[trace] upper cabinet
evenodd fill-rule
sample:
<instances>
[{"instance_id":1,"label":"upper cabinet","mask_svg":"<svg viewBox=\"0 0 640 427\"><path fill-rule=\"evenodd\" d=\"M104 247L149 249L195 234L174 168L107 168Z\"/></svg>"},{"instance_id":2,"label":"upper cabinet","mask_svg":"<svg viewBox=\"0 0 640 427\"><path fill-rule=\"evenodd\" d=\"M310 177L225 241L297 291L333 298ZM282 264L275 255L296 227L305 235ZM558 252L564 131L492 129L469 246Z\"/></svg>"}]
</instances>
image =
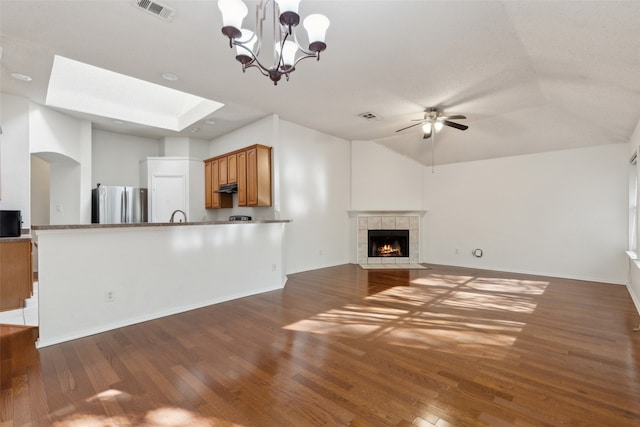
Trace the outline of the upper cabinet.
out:
<instances>
[{"instance_id":1,"label":"upper cabinet","mask_svg":"<svg viewBox=\"0 0 640 427\"><path fill-rule=\"evenodd\" d=\"M237 182L237 154L233 153L219 157L217 159L219 166L219 185L233 184Z\"/></svg>"},{"instance_id":2,"label":"upper cabinet","mask_svg":"<svg viewBox=\"0 0 640 427\"><path fill-rule=\"evenodd\" d=\"M207 208L223 208L232 207L232 194L216 193L222 185L237 183L238 206L267 207L272 205L272 186L271 147L260 145L254 145L243 149L205 160L205 203Z\"/></svg>"},{"instance_id":3,"label":"upper cabinet","mask_svg":"<svg viewBox=\"0 0 640 427\"><path fill-rule=\"evenodd\" d=\"M238 206L247 206L247 172L246 151L242 151L237 153L237 169L238 201Z\"/></svg>"},{"instance_id":4,"label":"upper cabinet","mask_svg":"<svg viewBox=\"0 0 640 427\"><path fill-rule=\"evenodd\" d=\"M209 159L205 161L205 208L227 208L232 207L232 194L218 193L221 184L220 181L220 159L215 158L213 159ZM226 161L224 167L226 171Z\"/></svg>"},{"instance_id":5,"label":"upper cabinet","mask_svg":"<svg viewBox=\"0 0 640 427\"><path fill-rule=\"evenodd\" d=\"M229 184L236 183L237 181L237 153L236 155L235 153L228 156L227 157L227 183Z\"/></svg>"},{"instance_id":6,"label":"upper cabinet","mask_svg":"<svg viewBox=\"0 0 640 427\"><path fill-rule=\"evenodd\" d=\"M247 206L272 206L271 176L271 147L257 145L246 149L247 173L247 182L246 186L247 194Z\"/></svg>"},{"instance_id":7,"label":"upper cabinet","mask_svg":"<svg viewBox=\"0 0 640 427\"><path fill-rule=\"evenodd\" d=\"M218 183L220 185L224 185L228 183L228 173L227 162L227 158L226 156L218 159L218 170L219 174Z\"/></svg>"}]
</instances>

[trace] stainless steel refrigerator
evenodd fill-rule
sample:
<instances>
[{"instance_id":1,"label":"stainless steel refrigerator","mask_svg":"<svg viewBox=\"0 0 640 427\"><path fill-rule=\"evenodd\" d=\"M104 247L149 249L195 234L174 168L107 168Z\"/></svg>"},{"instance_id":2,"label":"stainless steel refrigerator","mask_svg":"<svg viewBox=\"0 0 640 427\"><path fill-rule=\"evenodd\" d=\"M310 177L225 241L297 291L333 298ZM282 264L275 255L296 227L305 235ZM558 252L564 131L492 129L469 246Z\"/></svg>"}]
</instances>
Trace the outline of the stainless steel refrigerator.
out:
<instances>
[{"instance_id":1,"label":"stainless steel refrigerator","mask_svg":"<svg viewBox=\"0 0 640 427\"><path fill-rule=\"evenodd\" d=\"M114 224L125 223L133 223L148 222L148 215L147 210L148 204L147 189L143 188L112 186L102 186L98 184L97 188L92 190L92 223Z\"/></svg>"}]
</instances>

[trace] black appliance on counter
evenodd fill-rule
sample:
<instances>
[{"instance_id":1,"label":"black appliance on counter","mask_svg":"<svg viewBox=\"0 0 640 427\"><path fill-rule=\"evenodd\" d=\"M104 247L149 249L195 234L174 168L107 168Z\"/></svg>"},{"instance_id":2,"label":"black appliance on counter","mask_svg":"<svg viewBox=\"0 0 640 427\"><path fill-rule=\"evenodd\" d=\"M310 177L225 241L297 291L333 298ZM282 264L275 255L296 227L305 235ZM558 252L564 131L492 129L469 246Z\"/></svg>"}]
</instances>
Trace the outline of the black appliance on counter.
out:
<instances>
[{"instance_id":1,"label":"black appliance on counter","mask_svg":"<svg viewBox=\"0 0 640 427\"><path fill-rule=\"evenodd\" d=\"M243 215L235 215L229 217L229 221L250 221L252 220L251 216Z\"/></svg>"},{"instance_id":2,"label":"black appliance on counter","mask_svg":"<svg viewBox=\"0 0 640 427\"><path fill-rule=\"evenodd\" d=\"M21 234L21 227L22 223L21 212L20 210L0 210L0 237L19 237Z\"/></svg>"}]
</instances>

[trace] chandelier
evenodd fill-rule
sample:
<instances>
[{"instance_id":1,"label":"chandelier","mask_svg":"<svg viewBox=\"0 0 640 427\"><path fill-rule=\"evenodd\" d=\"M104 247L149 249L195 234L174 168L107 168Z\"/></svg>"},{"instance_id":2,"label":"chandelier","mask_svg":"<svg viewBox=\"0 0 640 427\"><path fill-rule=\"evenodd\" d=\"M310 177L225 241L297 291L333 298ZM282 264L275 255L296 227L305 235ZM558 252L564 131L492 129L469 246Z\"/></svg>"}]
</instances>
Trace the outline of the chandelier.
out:
<instances>
[{"instance_id":1,"label":"chandelier","mask_svg":"<svg viewBox=\"0 0 640 427\"><path fill-rule=\"evenodd\" d=\"M329 26L329 20L324 15L313 14L304 19L303 25L307 32L308 48L303 48L296 35L295 28L300 22L298 11L299 0L261 0L256 9L255 32L242 27L242 22L248 12L247 7L242 0L218 0L218 7L222 14L223 24L222 33L229 38L230 47L236 46L236 60L241 63L243 72L248 68L256 68L264 75L269 77L276 86L283 76L288 80L291 72L295 71L295 66L302 60L308 58L320 59L320 52L326 49L325 39L326 31ZM270 4L272 13L273 23L272 54L274 59L269 67L258 59L263 43L263 27Z\"/></svg>"}]
</instances>

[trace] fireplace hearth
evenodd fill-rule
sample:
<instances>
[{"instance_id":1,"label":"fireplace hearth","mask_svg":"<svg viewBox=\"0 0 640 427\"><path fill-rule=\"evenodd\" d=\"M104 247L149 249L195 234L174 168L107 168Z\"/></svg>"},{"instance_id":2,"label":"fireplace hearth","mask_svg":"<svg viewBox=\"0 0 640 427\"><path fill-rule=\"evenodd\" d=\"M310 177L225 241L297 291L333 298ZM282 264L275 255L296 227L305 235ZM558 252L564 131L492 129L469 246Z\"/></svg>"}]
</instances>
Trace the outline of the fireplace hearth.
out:
<instances>
[{"instance_id":1,"label":"fireplace hearth","mask_svg":"<svg viewBox=\"0 0 640 427\"><path fill-rule=\"evenodd\" d=\"M409 230L368 230L368 257L409 257Z\"/></svg>"}]
</instances>

